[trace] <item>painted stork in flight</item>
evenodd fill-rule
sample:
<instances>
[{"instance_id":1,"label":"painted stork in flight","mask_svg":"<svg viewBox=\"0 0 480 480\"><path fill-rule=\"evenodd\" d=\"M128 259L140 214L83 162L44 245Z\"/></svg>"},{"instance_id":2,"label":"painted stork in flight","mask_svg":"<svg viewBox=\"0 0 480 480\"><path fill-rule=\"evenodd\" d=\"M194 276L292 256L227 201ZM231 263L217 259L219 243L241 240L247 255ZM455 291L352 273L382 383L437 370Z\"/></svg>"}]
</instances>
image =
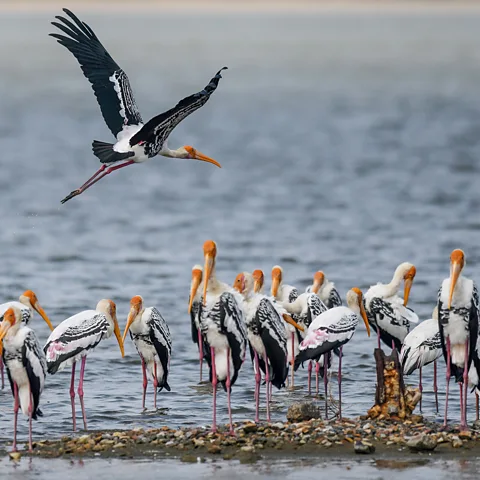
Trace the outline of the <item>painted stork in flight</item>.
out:
<instances>
[{"instance_id":1,"label":"painted stork in flight","mask_svg":"<svg viewBox=\"0 0 480 480\"><path fill-rule=\"evenodd\" d=\"M20 296L18 301L13 301L0 304L0 322L2 321L4 313L11 307L15 307L21 310L22 320L25 325L28 325L33 315L33 310L37 311L47 324L51 330L53 330L53 326L45 312L40 305L34 292L30 290L27 290ZM3 390L4 386L4 375L3 360L0 355L0 365L1 387Z\"/></svg>"},{"instance_id":2,"label":"painted stork in flight","mask_svg":"<svg viewBox=\"0 0 480 480\"><path fill-rule=\"evenodd\" d=\"M130 304L131 306L122 340L124 344L128 330L130 332L130 336L134 343L142 362L143 382L143 394L142 407L145 411L145 403L146 391L148 382L147 377L147 370L151 379L153 379L154 391L154 408L157 409L157 389L170 391L170 387L167 381L170 363L172 342L168 326L157 308L153 307L144 307L142 296L134 296L131 300Z\"/></svg>"},{"instance_id":3,"label":"painted stork in flight","mask_svg":"<svg viewBox=\"0 0 480 480\"><path fill-rule=\"evenodd\" d=\"M416 273L416 269L412 264L405 262L398 266L390 283L386 284L379 283L369 288L365 295L365 307L370 325L377 334L378 340L378 348L380 348L380 339L387 345L393 349L395 348L400 351L404 339L407 335L410 329L410 323L418 323L418 316L407 305L412 284ZM404 298L398 297L398 291L403 280L404 282Z\"/></svg>"},{"instance_id":4,"label":"painted stork in flight","mask_svg":"<svg viewBox=\"0 0 480 480\"><path fill-rule=\"evenodd\" d=\"M17 306L9 307L4 313L3 320L0 324L0 352L3 356L14 399L14 433L12 450L17 451L17 420L19 407L29 419L29 451L32 452L32 420L43 415L39 407L40 397L44 387L46 374L46 363L44 354L34 331L23 323L23 313Z\"/></svg>"},{"instance_id":5,"label":"painted stork in flight","mask_svg":"<svg viewBox=\"0 0 480 480\"><path fill-rule=\"evenodd\" d=\"M447 366L446 376L447 380L444 425L447 426L448 401L450 377L453 375L460 386L461 418L461 429L467 429L467 389L469 382L478 389L479 385L480 363L477 347L479 332L479 300L477 287L473 281L463 276L462 271L465 265L465 256L463 250L457 249L450 254L450 276L443 281L438 294L438 304L439 326L442 349Z\"/></svg>"},{"instance_id":6,"label":"painted stork in flight","mask_svg":"<svg viewBox=\"0 0 480 480\"><path fill-rule=\"evenodd\" d=\"M243 307L248 337L255 375L255 392L256 412L255 421L259 422L259 407L261 371L265 374L266 388L267 421L271 421L270 414L271 384L279 389L285 386L285 381L288 375L287 352L287 333L285 327L285 321L303 332L303 327L297 324L290 316L280 313L275 304L266 296L254 291L260 288L254 284L259 281L257 276L257 280L248 272L239 273L234 282L234 287L244 298ZM256 270L257 275L260 271Z\"/></svg>"},{"instance_id":7,"label":"painted stork in flight","mask_svg":"<svg viewBox=\"0 0 480 480\"><path fill-rule=\"evenodd\" d=\"M85 310L63 321L53 330L44 347L47 364L47 370L49 374L55 374L68 366L72 366L70 392L72 412L73 431L76 431L75 401L75 394L74 385L76 362L81 360L80 378L77 392L80 400L85 430L88 430L83 398L84 394L83 385L86 360L87 355L104 339L108 338L114 333L116 337L123 357L124 349L116 315L116 306L114 302L104 298L98 302L95 310Z\"/></svg>"},{"instance_id":8,"label":"painted stork in flight","mask_svg":"<svg viewBox=\"0 0 480 480\"><path fill-rule=\"evenodd\" d=\"M203 301L201 319L201 330L205 333L211 352L211 370L210 375L213 388L213 416L212 431L216 432L216 400L217 382L221 383L227 393L227 400L230 425L230 433L234 434L231 409L231 388L234 384L245 358L247 342L247 336L242 307L243 299L233 288L217 279L215 273L215 266L217 247L215 241L207 240L203 247L205 261L203 285ZM196 292L190 292L194 296Z\"/></svg>"},{"instance_id":9,"label":"painted stork in flight","mask_svg":"<svg viewBox=\"0 0 480 480\"><path fill-rule=\"evenodd\" d=\"M370 336L370 330L368 321L363 302L361 289L353 288L347 294L347 307L342 306L333 308L324 312L315 318L308 329L307 335L300 345L300 352L296 360L296 365L309 359L319 360L320 356L337 348L339 349L339 368L338 373L339 395L339 416L341 419L341 369L342 351L343 347L353 336L360 319L363 319L367 330L368 336Z\"/></svg>"},{"instance_id":10,"label":"painted stork in flight","mask_svg":"<svg viewBox=\"0 0 480 480\"><path fill-rule=\"evenodd\" d=\"M419 368L419 392L423 393L422 378L422 367L423 367L433 362L434 366L434 383L433 387L435 396L436 411L438 411L437 364L436 360L442 355L442 346L438 321L438 309L437 306L433 309L432 318L422 322L412 330L409 333L404 339L400 354L400 361L404 375L409 375ZM420 398L420 412L422 408L422 401Z\"/></svg>"},{"instance_id":11,"label":"painted stork in flight","mask_svg":"<svg viewBox=\"0 0 480 480\"><path fill-rule=\"evenodd\" d=\"M326 277L323 271L317 271L314 275L313 284L307 287L306 292L309 293L313 293L317 294L320 299L325 305L328 309L343 305L342 304L342 300L336 288L334 283L329 281Z\"/></svg>"},{"instance_id":12,"label":"painted stork in flight","mask_svg":"<svg viewBox=\"0 0 480 480\"><path fill-rule=\"evenodd\" d=\"M176 106L144 123L137 107L127 75L113 59L103 46L91 28L67 9L62 9L69 18L55 16L58 21L51 23L66 35L55 33L49 34L73 54L78 61L86 78L90 81L106 124L118 141L114 144L94 140L92 146L94 155L98 157L102 165L98 171L78 189L73 191L61 201L63 203L80 194L111 172L130 165L144 162L157 155L174 158L199 160L211 163L219 167L219 163L190 146L184 146L174 150L168 148L167 139L175 127L190 114L204 105L218 86L223 68L213 77L204 89L181 100Z\"/></svg>"}]
</instances>

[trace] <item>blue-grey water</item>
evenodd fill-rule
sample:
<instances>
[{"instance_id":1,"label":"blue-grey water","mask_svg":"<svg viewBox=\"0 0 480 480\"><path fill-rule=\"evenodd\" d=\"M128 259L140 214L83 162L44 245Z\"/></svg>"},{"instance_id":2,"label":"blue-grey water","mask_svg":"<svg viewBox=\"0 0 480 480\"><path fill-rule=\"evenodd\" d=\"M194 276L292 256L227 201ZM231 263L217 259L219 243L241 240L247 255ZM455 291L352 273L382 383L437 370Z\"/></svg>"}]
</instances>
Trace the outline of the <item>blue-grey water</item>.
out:
<instances>
[{"instance_id":1,"label":"blue-grey water","mask_svg":"<svg viewBox=\"0 0 480 480\"><path fill-rule=\"evenodd\" d=\"M89 85L71 54L47 36L56 9L36 14L3 12L0 18L0 221L0 300L13 300L26 288L34 290L54 325L82 310L93 308L101 297L115 300L122 330L132 295L142 294L147 305L157 305L169 324L174 342L169 383L173 391L159 394L159 405L169 410L154 414L151 393L147 399L150 412L141 413L141 372L139 359L130 340L123 360L114 337L104 342L87 358L85 397L90 429L193 425L207 425L211 420L211 396L198 390L197 348L191 343L187 308L191 266L202 261L202 243L211 237L218 243L218 277L231 283L238 272L283 265L286 282L305 288L315 270L322 268L343 294L354 285L364 289L379 281L388 281L398 263L409 260L418 267L410 302L421 318L430 318L440 281L449 273L449 253L456 247L466 250L466 274L478 280L480 231L478 182L480 147L480 14L473 12L382 14L315 13L264 14L197 12L177 14L139 11L120 14L112 12L80 12L128 75L145 120L173 106L179 99L203 88L220 66L230 67L210 101L172 133L169 146L192 145L223 163L222 170L203 163L160 158L116 172L80 196L61 206L60 200L99 168L90 146L92 139L111 140ZM362 415L374 402L375 378L373 351L375 343L362 326L344 350L344 416ZM48 378L41 404L45 417L33 425L35 438L58 437L71 431L68 370ZM253 418L253 372L248 359L233 390L234 420ZM0 441L9 441L12 433L12 397L7 389L0 393ZM303 390L274 392L274 420L284 418L289 404L306 396ZM434 420L431 370L425 368L424 413ZM33 325L43 343L48 335L48 328L36 314ZM453 387L451 419L458 421L457 389ZM219 421L226 421L225 395L219 394ZM441 360L439 385L443 409L444 369ZM19 438L25 438L27 421L21 416ZM305 385L306 371L299 372L296 385ZM201 466L198 474L209 475L209 467ZM335 366L331 393L336 397Z\"/></svg>"}]
</instances>

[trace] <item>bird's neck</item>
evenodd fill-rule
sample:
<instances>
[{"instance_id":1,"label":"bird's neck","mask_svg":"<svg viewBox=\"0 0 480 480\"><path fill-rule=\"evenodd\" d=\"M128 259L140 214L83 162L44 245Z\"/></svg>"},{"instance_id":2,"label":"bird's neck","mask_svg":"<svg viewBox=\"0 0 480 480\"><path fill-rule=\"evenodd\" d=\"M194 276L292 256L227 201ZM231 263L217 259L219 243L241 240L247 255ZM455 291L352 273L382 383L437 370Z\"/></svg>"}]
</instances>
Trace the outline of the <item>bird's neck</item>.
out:
<instances>
[{"instance_id":1,"label":"bird's neck","mask_svg":"<svg viewBox=\"0 0 480 480\"><path fill-rule=\"evenodd\" d=\"M182 147L174 150L171 149L167 146L165 144L160 152L161 157L162 156L172 158L185 158L185 151Z\"/></svg>"},{"instance_id":2,"label":"bird's neck","mask_svg":"<svg viewBox=\"0 0 480 480\"><path fill-rule=\"evenodd\" d=\"M386 297L390 297L397 294L399 290L401 284L403 280L403 276L402 272L398 273L396 271L390 283L384 285L384 296Z\"/></svg>"}]
</instances>

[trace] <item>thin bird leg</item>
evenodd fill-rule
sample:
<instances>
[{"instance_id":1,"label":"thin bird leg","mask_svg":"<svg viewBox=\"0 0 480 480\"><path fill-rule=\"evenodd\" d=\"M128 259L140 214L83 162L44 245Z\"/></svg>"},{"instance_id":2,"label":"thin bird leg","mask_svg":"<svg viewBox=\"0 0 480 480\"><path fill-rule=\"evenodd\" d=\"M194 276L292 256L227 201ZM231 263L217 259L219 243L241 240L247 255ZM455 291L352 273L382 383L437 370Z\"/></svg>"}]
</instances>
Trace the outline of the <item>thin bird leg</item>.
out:
<instances>
[{"instance_id":1,"label":"thin bird leg","mask_svg":"<svg viewBox=\"0 0 480 480\"><path fill-rule=\"evenodd\" d=\"M291 359L291 388L293 391L294 387L294 374L295 354L295 332L291 332L291 344L292 348Z\"/></svg>"},{"instance_id":2,"label":"thin bird leg","mask_svg":"<svg viewBox=\"0 0 480 480\"><path fill-rule=\"evenodd\" d=\"M468 374L469 344L469 340L468 336L465 345L465 357L463 377L463 399L464 403L463 408L463 419L461 423L461 428L468 430L467 419L467 414L468 382Z\"/></svg>"},{"instance_id":3,"label":"thin bird leg","mask_svg":"<svg viewBox=\"0 0 480 480\"><path fill-rule=\"evenodd\" d=\"M83 397L84 397L83 385L85 368L86 361L87 357L85 355L82 359L81 367L80 372L80 377L79 384L77 392L78 393L81 405L83 420L84 425L84 429L87 430L87 423Z\"/></svg>"},{"instance_id":4,"label":"thin bird leg","mask_svg":"<svg viewBox=\"0 0 480 480\"><path fill-rule=\"evenodd\" d=\"M75 433L76 429L76 424L75 403L75 391L74 387L75 371L76 364L77 363L73 362L72 367L72 372L70 390L71 403L72 411L73 430Z\"/></svg>"},{"instance_id":5,"label":"thin bird leg","mask_svg":"<svg viewBox=\"0 0 480 480\"><path fill-rule=\"evenodd\" d=\"M227 404L229 417L230 429L230 434L234 436L235 433L233 429L232 415L231 406L231 389L230 368L230 348L228 348L227 351L227 377L226 381L227 395Z\"/></svg>"},{"instance_id":6,"label":"thin bird leg","mask_svg":"<svg viewBox=\"0 0 480 480\"><path fill-rule=\"evenodd\" d=\"M1 389L3 390L5 385L4 378L4 370L3 359L1 355L0 356L0 366L1 384Z\"/></svg>"},{"instance_id":7,"label":"thin bird leg","mask_svg":"<svg viewBox=\"0 0 480 480\"><path fill-rule=\"evenodd\" d=\"M198 330L198 343L199 353L200 373L200 382L202 382L202 376L203 358L204 358L203 351L203 339L200 327Z\"/></svg>"},{"instance_id":8,"label":"thin bird leg","mask_svg":"<svg viewBox=\"0 0 480 480\"><path fill-rule=\"evenodd\" d=\"M107 164L102 164L102 166L95 172L93 176L88 179L80 188L81 189L85 188L89 183L93 180L101 173L107 168Z\"/></svg>"},{"instance_id":9,"label":"thin bird leg","mask_svg":"<svg viewBox=\"0 0 480 480\"><path fill-rule=\"evenodd\" d=\"M256 351L254 351L254 356L255 390L255 399L256 407L255 422L259 422L259 411L260 389L261 375L260 373L258 355Z\"/></svg>"},{"instance_id":10,"label":"thin bird leg","mask_svg":"<svg viewBox=\"0 0 480 480\"><path fill-rule=\"evenodd\" d=\"M271 422L270 411L270 373L270 369L268 359L268 358L265 354L265 369L266 391L266 402L267 418L267 422Z\"/></svg>"},{"instance_id":11,"label":"thin bird leg","mask_svg":"<svg viewBox=\"0 0 480 480\"><path fill-rule=\"evenodd\" d=\"M154 358L154 361L154 403L154 408L157 409L157 390L158 386L157 369L157 365Z\"/></svg>"},{"instance_id":12,"label":"thin bird leg","mask_svg":"<svg viewBox=\"0 0 480 480\"><path fill-rule=\"evenodd\" d=\"M419 370L419 391L421 395L420 398L419 405L419 409L421 413L422 411L422 395L423 391L422 380L422 367L420 367Z\"/></svg>"},{"instance_id":13,"label":"thin bird leg","mask_svg":"<svg viewBox=\"0 0 480 480\"><path fill-rule=\"evenodd\" d=\"M32 439L32 427L33 407L32 395L30 391L29 396L29 405L28 409L29 423L29 451L31 454L33 450Z\"/></svg>"},{"instance_id":14,"label":"thin bird leg","mask_svg":"<svg viewBox=\"0 0 480 480\"><path fill-rule=\"evenodd\" d=\"M310 359L308 366L308 395L311 395L311 383L312 365L313 361L311 360Z\"/></svg>"},{"instance_id":15,"label":"thin bird leg","mask_svg":"<svg viewBox=\"0 0 480 480\"><path fill-rule=\"evenodd\" d=\"M461 382L457 385L459 385L459 391L460 405L461 423L461 430L463 430L463 421L464 415L463 408L464 404L463 397L463 382Z\"/></svg>"},{"instance_id":16,"label":"thin bird leg","mask_svg":"<svg viewBox=\"0 0 480 480\"><path fill-rule=\"evenodd\" d=\"M378 326L377 327L377 334L378 346L379 350L381 348L380 335L380 330Z\"/></svg>"},{"instance_id":17,"label":"thin bird leg","mask_svg":"<svg viewBox=\"0 0 480 480\"><path fill-rule=\"evenodd\" d=\"M62 200L61 203L65 203L72 198L82 193L107 175L118 169L128 166L134 163L133 159L122 164L107 168L108 169L101 169L92 177L94 181L88 180L83 186L78 189L73 191Z\"/></svg>"},{"instance_id":18,"label":"thin bird leg","mask_svg":"<svg viewBox=\"0 0 480 480\"><path fill-rule=\"evenodd\" d=\"M146 392L148 384L147 376L146 371L146 366L145 362L143 358L141 358L142 371L143 377L143 388L142 407L144 411L146 409L145 405L146 397Z\"/></svg>"},{"instance_id":19,"label":"thin bird leg","mask_svg":"<svg viewBox=\"0 0 480 480\"><path fill-rule=\"evenodd\" d=\"M17 424L19 405L19 399L18 386L15 381L14 383L13 381L14 397L14 432L12 450L14 452L18 451L17 450L17 444L16 440L17 436Z\"/></svg>"},{"instance_id":20,"label":"thin bird leg","mask_svg":"<svg viewBox=\"0 0 480 480\"><path fill-rule=\"evenodd\" d=\"M439 409L438 395L437 378L437 362L435 359L434 364L434 386L433 386L435 397L436 412L438 415Z\"/></svg>"},{"instance_id":21,"label":"thin bird leg","mask_svg":"<svg viewBox=\"0 0 480 480\"><path fill-rule=\"evenodd\" d=\"M480 405L480 397L478 392L477 391L475 392L476 398L476 419L477 423L479 421Z\"/></svg>"},{"instance_id":22,"label":"thin bird leg","mask_svg":"<svg viewBox=\"0 0 480 480\"><path fill-rule=\"evenodd\" d=\"M451 364L450 343L450 339L451 338L447 337L446 342L447 357L446 378L446 393L445 406L444 427L447 427L447 419L448 405L449 387L451 372Z\"/></svg>"},{"instance_id":23,"label":"thin bird leg","mask_svg":"<svg viewBox=\"0 0 480 480\"><path fill-rule=\"evenodd\" d=\"M338 377L339 397L339 418L341 421L342 417L342 394L341 383L342 379L341 370L342 360L343 350L343 346L340 346L339 351L339 358Z\"/></svg>"},{"instance_id":24,"label":"thin bird leg","mask_svg":"<svg viewBox=\"0 0 480 480\"><path fill-rule=\"evenodd\" d=\"M316 395L318 398L319 392L319 377L320 365L319 361L316 361L315 367L316 381Z\"/></svg>"},{"instance_id":25,"label":"thin bird leg","mask_svg":"<svg viewBox=\"0 0 480 480\"><path fill-rule=\"evenodd\" d=\"M325 401L325 419L328 419L328 375L327 377L328 371L328 353L325 353L323 358L324 364L324 381Z\"/></svg>"},{"instance_id":26,"label":"thin bird leg","mask_svg":"<svg viewBox=\"0 0 480 480\"><path fill-rule=\"evenodd\" d=\"M393 339L392 342L392 351L395 350L395 343Z\"/></svg>"},{"instance_id":27,"label":"thin bird leg","mask_svg":"<svg viewBox=\"0 0 480 480\"><path fill-rule=\"evenodd\" d=\"M216 373L215 356L215 351L213 347L209 347L211 348L211 364L212 376L213 398L213 413L212 432L215 433L217 429L216 426L216 400L217 384L218 382Z\"/></svg>"}]
</instances>

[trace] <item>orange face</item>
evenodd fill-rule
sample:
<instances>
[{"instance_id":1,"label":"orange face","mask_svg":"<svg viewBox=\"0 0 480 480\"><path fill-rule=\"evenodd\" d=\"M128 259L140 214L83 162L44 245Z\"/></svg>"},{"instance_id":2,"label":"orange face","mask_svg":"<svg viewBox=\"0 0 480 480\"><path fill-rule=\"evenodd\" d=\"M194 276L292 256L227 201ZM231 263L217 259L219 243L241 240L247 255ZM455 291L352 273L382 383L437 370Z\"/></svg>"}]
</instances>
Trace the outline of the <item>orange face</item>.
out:
<instances>
[{"instance_id":1,"label":"orange face","mask_svg":"<svg viewBox=\"0 0 480 480\"><path fill-rule=\"evenodd\" d=\"M207 240L204 244L203 248L205 261L204 270L205 277L204 281L203 298L204 306L206 303L206 296L208 284L211 274L214 268L217 251L216 243L211 240Z\"/></svg>"},{"instance_id":2,"label":"orange face","mask_svg":"<svg viewBox=\"0 0 480 480\"><path fill-rule=\"evenodd\" d=\"M245 276L243 273L239 273L236 277L234 281L233 288L239 292L239 293L243 293L245 291L246 285Z\"/></svg>"},{"instance_id":3,"label":"orange face","mask_svg":"<svg viewBox=\"0 0 480 480\"><path fill-rule=\"evenodd\" d=\"M407 306L408 301L411 288L416 274L416 270L415 266L412 266L404 276L404 306Z\"/></svg>"},{"instance_id":4,"label":"orange face","mask_svg":"<svg viewBox=\"0 0 480 480\"><path fill-rule=\"evenodd\" d=\"M448 307L450 310L456 284L463 268L465 264L465 259L464 252L459 249L455 249L451 254L450 259L451 263L450 272L451 270L450 277L450 289L449 296Z\"/></svg>"},{"instance_id":5,"label":"orange face","mask_svg":"<svg viewBox=\"0 0 480 480\"><path fill-rule=\"evenodd\" d=\"M54 329L48 317L43 309L40 305L36 296L34 292L30 290L26 290L19 299L22 301L22 296L27 298L30 303L30 305L34 310L38 312L41 317L42 317L49 327L52 332Z\"/></svg>"},{"instance_id":6,"label":"orange face","mask_svg":"<svg viewBox=\"0 0 480 480\"><path fill-rule=\"evenodd\" d=\"M325 277L324 273L322 271L318 271L314 274L313 281L313 285L311 291L317 295L319 291L324 283Z\"/></svg>"},{"instance_id":7,"label":"orange face","mask_svg":"<svg viewBox=\"0 0 480 480\"><path fill-rule=\"evenodd\" d=\"M221 165L215 160L205 155L197 150L191 146L186 145L186 146L182 147L186 150L189 159L194 159L210 163L220 168L221 168Z\"/></svg>"},{"instance_id":8,"label":"orange face","mask_svg":"<svg viewBox=\"0 0 480 480\"><path fill-rule=\"evenodd\" d=\"M264 282L264 274L262 270L256 269L252 274L252 276L254 280L254 292L258 294L261 290L263 286Z\"/></svg>"},{"instance_id":9,"label":"orange face","mask_svg":"<svg viewBox=\"0 0 480 480\"><path fill-rule=\"evenodd\" d=\"M271 272L272 277L271 296L276 297L278 293L278 290L281 284L282 280L282 275L283 273L281 267L275 265L272 269L272 274Z\"/></svg>"},{"instance_id":10,"label":"orange face","mask_svg":"<svg viewBox=\"0 0 480 480\"><path fill-rule=\"evenodd\" d=\"M201 269L197 268L193 268L192 271L192 277L190 293L189 302L188 313L190 313L192 308L193 302L196 295L198 289L202 281L202 279L203 273Z\"/></svg>"},{"instance_id":11,"label":"orange face","mask_svg":"<svg viewBox=\"0 0 480 480\"><path fill-rule=\"evenodd\" d=\"M363 296L362 292L359 288L355 287L351 290L356 293L360 310L360 314L362 318L364 321L367 331L368 336L370 336L370 327L368 322L368 318L366 313L363 301Z\"/></svg>"},{"instance_id":12,"label":"orange face","mask_svg":"<svg viewBox=\"0 0 480 480\"><path fill-rule=\"evenodd\" d=\"M10 328L15 324L17 320L15 316L15 313L13 308L9 308L4 314L3 320L0 324L0 353L2 353L3 347L3 339L7 333Z\"/></svg>"}]
</instances>

